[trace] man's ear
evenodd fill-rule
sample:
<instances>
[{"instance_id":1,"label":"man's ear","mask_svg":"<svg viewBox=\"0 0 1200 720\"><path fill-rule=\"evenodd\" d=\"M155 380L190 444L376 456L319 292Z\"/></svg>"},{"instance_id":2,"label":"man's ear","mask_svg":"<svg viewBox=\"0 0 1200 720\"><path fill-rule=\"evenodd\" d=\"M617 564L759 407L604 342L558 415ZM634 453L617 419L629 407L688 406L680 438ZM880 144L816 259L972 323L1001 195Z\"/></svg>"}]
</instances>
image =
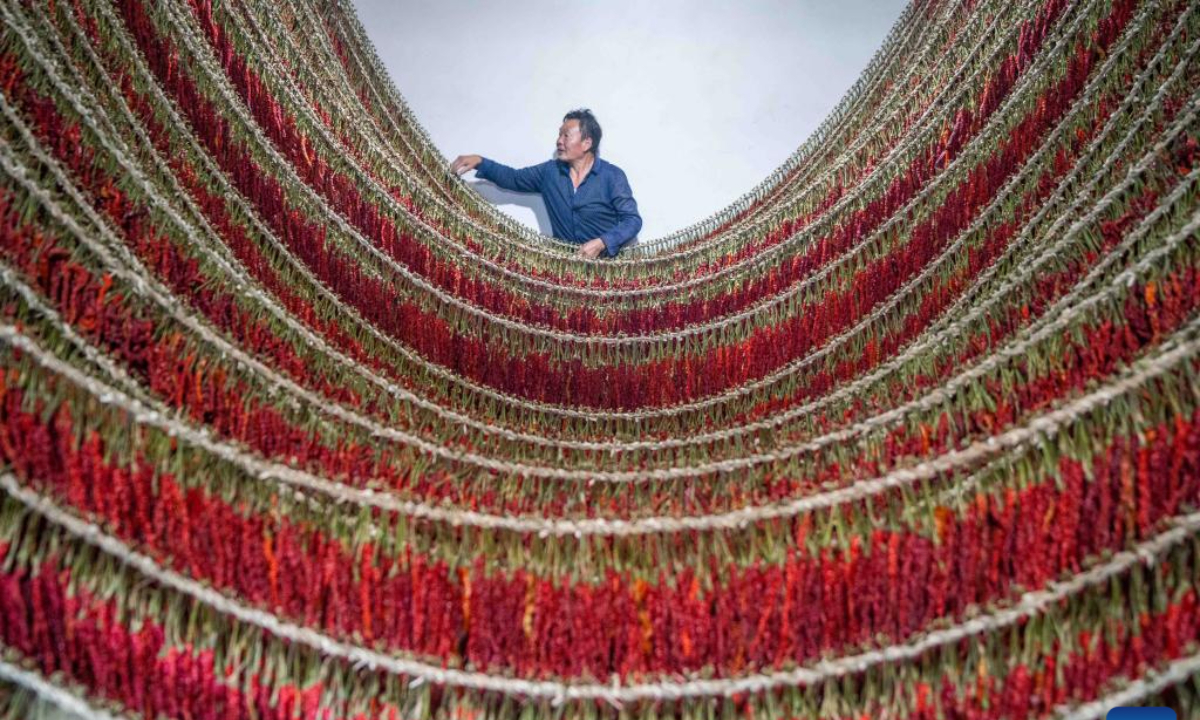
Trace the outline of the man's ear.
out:
<instances>
[{"instance_id":1,"label":"man's ear","mask_svg":"<svg viewBox=\"0 0 1200 720\"><path fill-rule=\"evenodd\" d=\"M592 150L593 142L592 138L584 138L583 142L587 142L588 144L588 148L586 148L585 152L590 151Z\"/></svg>"}]
</instances>

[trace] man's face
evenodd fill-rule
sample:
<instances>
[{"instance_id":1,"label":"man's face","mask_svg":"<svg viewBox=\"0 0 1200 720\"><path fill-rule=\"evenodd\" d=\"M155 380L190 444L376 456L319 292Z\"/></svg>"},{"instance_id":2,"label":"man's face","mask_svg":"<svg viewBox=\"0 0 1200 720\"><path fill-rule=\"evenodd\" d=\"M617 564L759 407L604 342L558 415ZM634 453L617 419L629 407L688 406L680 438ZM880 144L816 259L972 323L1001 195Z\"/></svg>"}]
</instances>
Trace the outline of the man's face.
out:
<instances>
[{"instance_id":1,"label":"man's face","mask_svg":"<svg viewBox=\"0 0 1200 720\"><path fill-rule=\"evenodd\" d=\"M592 143L590 139L582 139L578 120L573 119L564 121L560 128L556 144L556 158L562 161L571 162L580 159L590 150Z\"/></svg>"}]
</instances>

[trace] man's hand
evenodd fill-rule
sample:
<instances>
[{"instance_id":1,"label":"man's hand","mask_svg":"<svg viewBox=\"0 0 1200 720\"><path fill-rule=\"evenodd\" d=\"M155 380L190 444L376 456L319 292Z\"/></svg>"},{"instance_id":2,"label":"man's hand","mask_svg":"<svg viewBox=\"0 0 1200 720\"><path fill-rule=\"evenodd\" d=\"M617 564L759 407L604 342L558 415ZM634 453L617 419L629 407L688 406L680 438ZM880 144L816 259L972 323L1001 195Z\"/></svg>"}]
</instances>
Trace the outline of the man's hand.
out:
<instances>
[{"instance_id":1,"label":"man's hand","mask_svg":"<svg viewBox=\"0 0 1200 720\"><path fill-rule=\"evenodd\" d=\"M481 155L460 155L451 163L451 169L455 174L460 176L467 171L475 169L482 161Z\"/></svg>"},{"instance_id":2,"label":"man's hand","mask_svg":"<svg viewBox=\"0 0 1200 720\"><path fill-rule=\"evenodd\" d=\"M595 259L606 250L606 246L603 240L599 238L595 238L581 245L577 252L578 256L590 259Z\"/></svg>"}]
</instances>

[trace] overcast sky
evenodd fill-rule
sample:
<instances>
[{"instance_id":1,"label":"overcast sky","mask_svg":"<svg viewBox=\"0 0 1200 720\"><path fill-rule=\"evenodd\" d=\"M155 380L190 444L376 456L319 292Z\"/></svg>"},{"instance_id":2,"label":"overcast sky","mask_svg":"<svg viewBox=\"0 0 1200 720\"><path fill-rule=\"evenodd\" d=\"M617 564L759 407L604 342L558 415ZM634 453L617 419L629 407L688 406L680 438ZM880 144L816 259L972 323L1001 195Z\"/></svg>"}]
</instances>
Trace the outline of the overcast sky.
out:
<instances>
[{"instance_id":1,"label":"overcast sky","mask_svg":"<svg viewBox=\"0 0 1200 720\"><path fill-rule=\"evenodd\" d=\"M905 6L900 0L746 0L736 3L713 0L662 0L652 3L629 0L483 2L479 0L355 0L359 14L394 82L444 156L477 153L518 168L551 159L562 114L575 107L590 107L604 128L600 156L626 170L644 221L640 238L651 240L702 220L749 191L786 159L819 124L859 76ZM549 235L549 225L538 197L500 192L478 181L475 187L515 218Z\"/></svg>"}]
</instances>

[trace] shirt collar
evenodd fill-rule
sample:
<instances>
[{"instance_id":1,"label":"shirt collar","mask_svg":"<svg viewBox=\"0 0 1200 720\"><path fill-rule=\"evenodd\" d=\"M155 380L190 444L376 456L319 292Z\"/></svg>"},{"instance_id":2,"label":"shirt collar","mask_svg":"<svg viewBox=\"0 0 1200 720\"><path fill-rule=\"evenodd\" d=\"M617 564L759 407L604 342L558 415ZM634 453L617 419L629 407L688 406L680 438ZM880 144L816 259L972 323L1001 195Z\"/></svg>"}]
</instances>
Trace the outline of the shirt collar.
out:
<instances>
[{"instance_id":1,"label":"shirt collar","mask_svg":"<svg viewBox=\"0 0 1200 720\"><path fill-rule=\"evenodd\" d=\"M600 157L595 157L592 168L590 169L589 174L599 175L603 169L606 163ZM565 175L569 174L570 168L570 164L560 160L556 160L561 174Z\"/></svg>"}]
</instances>

